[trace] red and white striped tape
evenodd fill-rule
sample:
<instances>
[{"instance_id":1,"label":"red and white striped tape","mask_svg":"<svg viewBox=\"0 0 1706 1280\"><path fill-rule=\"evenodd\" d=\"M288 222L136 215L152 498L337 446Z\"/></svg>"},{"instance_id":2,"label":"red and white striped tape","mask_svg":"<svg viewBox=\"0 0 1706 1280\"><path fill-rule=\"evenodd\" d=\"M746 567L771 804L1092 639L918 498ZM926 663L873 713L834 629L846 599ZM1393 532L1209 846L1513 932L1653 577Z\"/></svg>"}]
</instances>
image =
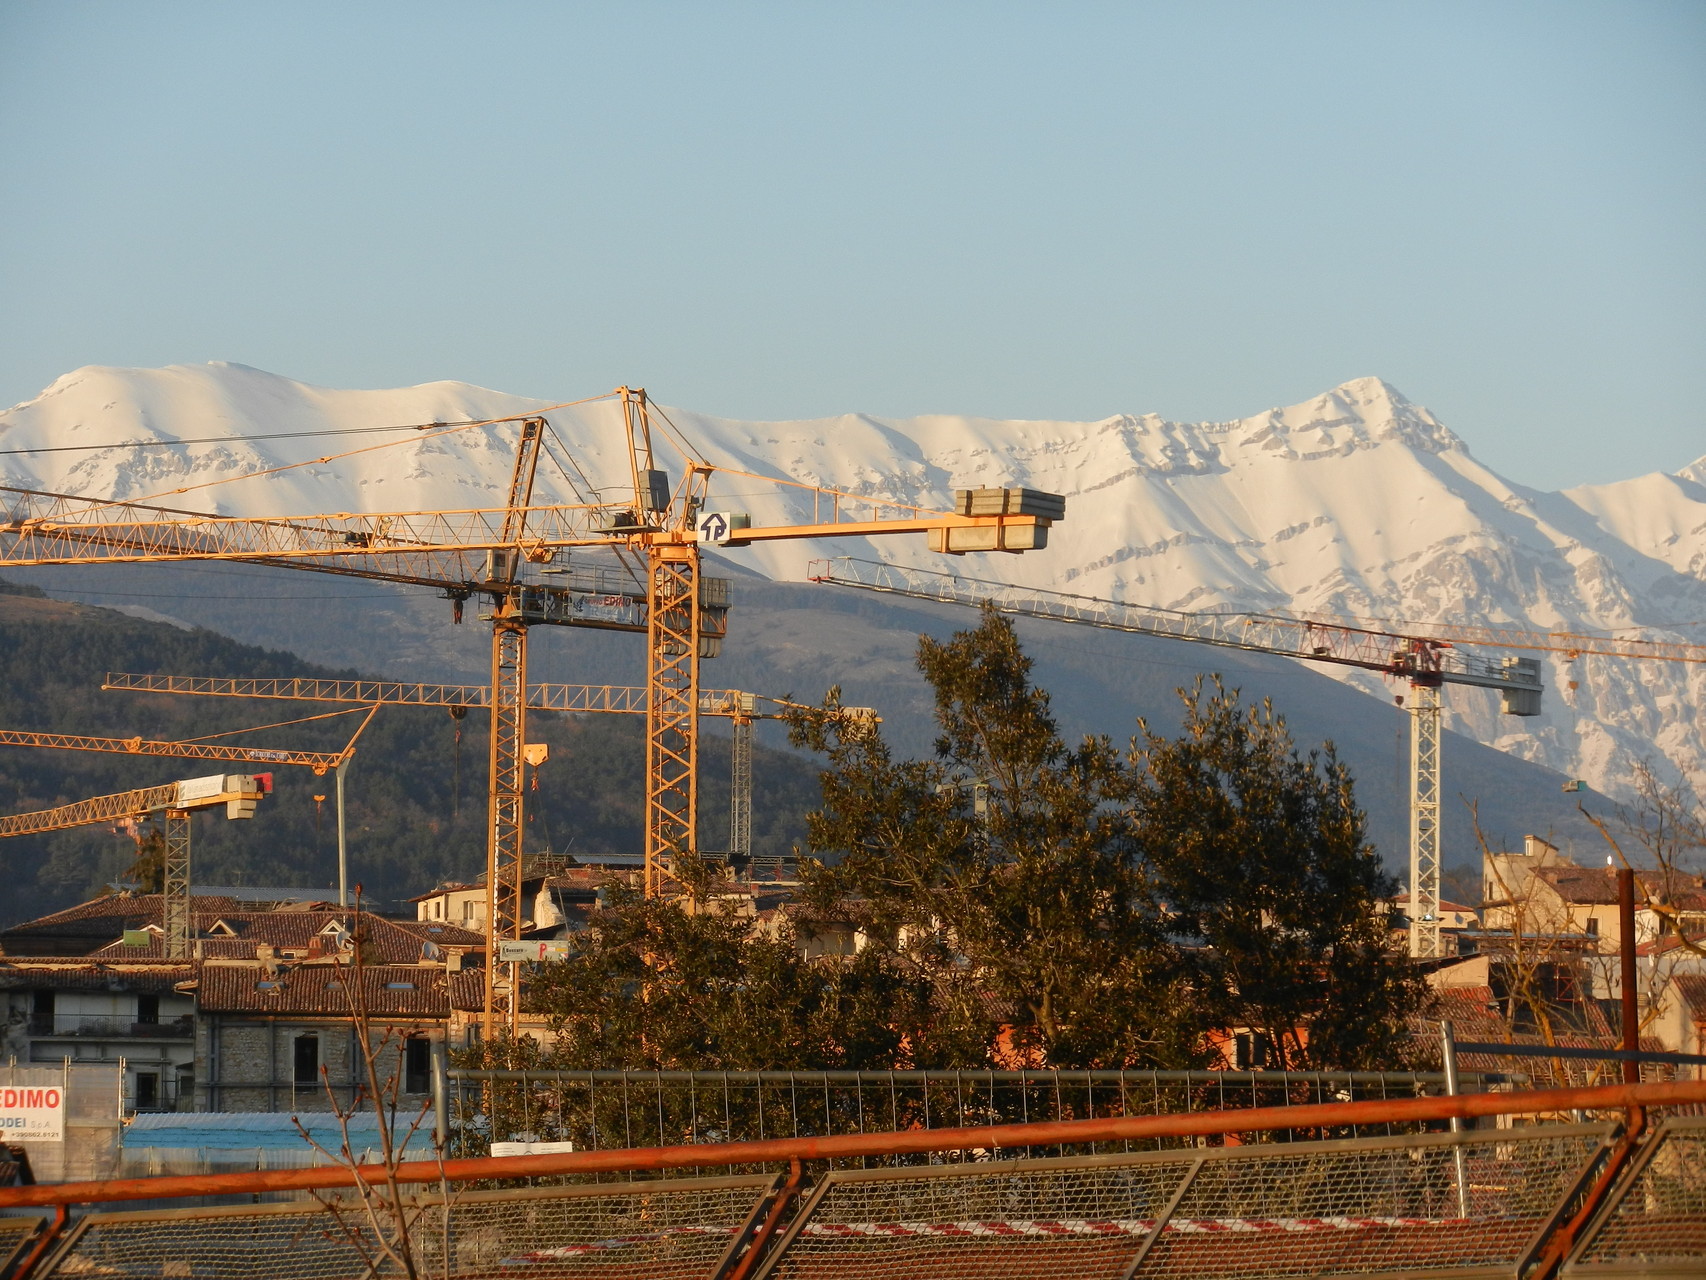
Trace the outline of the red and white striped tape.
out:
<instances>
[{"instance_id":1,"label":"red and white striped tape","mask_svg":"<svg viewBox=\"0 0 1706 1280\"><path fill-rule=\"evenodd\" d=\"M1099 1220L1079 1219L1049 1220L1008 1219L1004 1220L942 1223L810 1223L802 1234L826 1237L904 1237L927 1236L962 1237L1091 1237L1146 1234L1153 1230L1155 1221L1138 1219ZM1333 1216L1325 1217L1270 1219L1172 1219L1165 1230L1186 1234L1319 1231L1392 1227L1412 1228L1446 1225L1450 1219Z\"/></svg>"},{"instance_id":2,"label":"red and white striped tape","mask_svg":"<svg viewBox=\"0 0 1706 1280\"><path fill-rule=\"evenodd\" d=\"M921 1237L996 1238L1087 1238L1146 1235L1155 1228L1153 1219L1008 1219L964 1222L808 1223L801 1234L823 1238L912 1238ZM1250 1218L1174 1219L1168 1222L1166 1232L1184 1234L1257 1233L1286 1233L1390 1227L1411 1228L1453 1225L1463 1220L1385 1216L1365 1217L1331 1216L1325 1217L1263 1219ZM684 1226L635 1235L616 1237L524 1253L504 1259L500 1265L512 1266L568 1259L690 1236L726 1236L734 1233L734 1227Z\"/></svg>"}]
</instances>

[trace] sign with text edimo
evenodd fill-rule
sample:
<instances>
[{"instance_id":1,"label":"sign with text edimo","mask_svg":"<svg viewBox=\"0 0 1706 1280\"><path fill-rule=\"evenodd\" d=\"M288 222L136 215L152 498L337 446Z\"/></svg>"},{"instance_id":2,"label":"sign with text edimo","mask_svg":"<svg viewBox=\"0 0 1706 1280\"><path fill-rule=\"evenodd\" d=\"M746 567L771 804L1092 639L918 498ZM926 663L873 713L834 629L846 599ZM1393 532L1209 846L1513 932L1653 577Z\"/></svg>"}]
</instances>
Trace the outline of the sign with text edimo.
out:
<instances>
[{"instance_id":1,"label":"sign with text edimo","mask_svg":"<svg viewBox=\"0 0 1706 1280\"><path fill-rule=\"evenodd\" d=\"M0 1141L63 1141L66 1109L63 1087L0 1086Z\"/></svg>"}]
</instances>

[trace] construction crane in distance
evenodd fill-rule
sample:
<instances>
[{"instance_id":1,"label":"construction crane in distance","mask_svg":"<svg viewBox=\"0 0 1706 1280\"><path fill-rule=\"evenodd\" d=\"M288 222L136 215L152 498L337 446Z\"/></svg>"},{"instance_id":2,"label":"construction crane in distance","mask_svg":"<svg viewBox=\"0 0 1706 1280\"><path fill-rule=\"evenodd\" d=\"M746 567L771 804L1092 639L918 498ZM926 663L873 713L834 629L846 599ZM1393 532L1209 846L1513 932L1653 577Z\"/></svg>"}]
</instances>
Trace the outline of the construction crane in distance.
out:
<instances>
[{"instance_id":1,"label":"construction crane in distance","mask_svg":"<svg viewBox=\"0 0 1706 1280\"><path fill-rule=\"evenodd\" d=\"M224 805L227 819L253 818L260 798L272 792L271 773L252 775L215 775L93 798L40 811L0 818L0 838L41 833L101 823L134 822L162 815L165 820L165 853L162 878L164 949L166 959L189 959L190 927L191 813Z\"/></svg>"},{"instance_id":2,"label":"construction crane in distance","mask_svg":"<svg viewBox=\"0 0 1706 1280\"><path fill-rule=\"evenodd\" d=\"M1314 614L1301 614L1299 618L1403 631L1425 631L1440 641L1503 649L1557 652L1568 658L1591 656L1706 664L1706 645L1557 631L1539 632L1510 628L1444 623L1414 623L1406 621L1356 618L1326 619Z\"/></svg>"},{"instance_id":3,"label":"construction crane in distance","mask_svg":"<svg viewBox=\"0 0 1706 1280\"><path fill-rule=\"evenodd\" d=\"M0 745L124 754L306 766L318 777L336 767L346 753L315 752L280 749L247 748L215 743L156 741L139 737L119 738L0 729Z\"/></svg>"},{"instance_id":4,"label":"construction crane in distance","mask_svg":"<svg viewBox=\"0 0 1706 1280\"><path fill-rule=\"evenodd\" d=\"M338 906L348 906L348 871L344 779L357 742L378 711L378 703L373 704L341 751L332 753L270 748L245 747L204 741L190 742L146 740L139 736L125 739L0 729L0 744L29 747L307 767L318 777L332 771L335 781L339 886ZM268 725L229 732L247 732L280 726Z\"/></svg>"},{"instance_id":5,"label":"construction crane in distance","mask_svg":"<svg viewBox=\"0 0 1706 1280\"><path fill-rule=\"evenodd\" d=\"M1360 668L1410 683L1411 738L1409 950L1414 958L1440 956L1440 689L1447 683L1498 690L1504 713L1524 717L1540 715L1543 688L1538 660L1511 656L1495 662L1464 652L1438 639L1265 614L1186 612L961 577L844 557L812 564L809 575L813 581L959 605L994 608L997 612Z\"/></svg>"},{"instance_id":6,"label":"construction crane in distance","mask_svg":"<svg viewBox=\"0 0 1706 1280\"><path fill-rule=\"evenodd\" d=\"M296 677L240 678L108 672L102 690L284 700L443 707L454 711L485 706L491 693L488 686ZM699 715L730 719L730 863L751 856L752 779L752 728L756 721L784 719L792 711L812 709L790 700L736 690L699 690ZM527 709L572 713L646 714L647 689L612 685L531 684L526 691ZM873 723L881 721L873 708L843 707L841 716Z\"/></svg>"},{"instance_id":7,"label":"construction crane in distance","mask_svg":"<svg viewBox=\"0 0 1706 1280\"><path fill-rule=\"evenodd\" d=\"M518 938L521 929L527 631L539 623L644 632L647 636L645 858L647 892L662 893L665 873L682 870L697 856L695 828L700 660L716 653L726 630L728 583L700 575L701 544L740 548L756 541L922 533L943 554L1045 548L1049 526L1064 516L1064 498L1025 489L957 490L954 511L942 512L714 466L668 428L683 461L683 478L673 485L654 448L652 408L644 390L622 387L608 395L620 405L632 497L534 506L535 480L550 424L541 414L517 415L520 431L505 504L499 508L245 518L0 486L0 566L235 561L437 587L453 602L454 616L475 596L488 600L492 630L488 796L488 943ZM710 484L718 473L789 487L813 502L807 523L757 527L745 512L712 509ZM644 563L643 591L605 566L557 565L559 554L581 548L638 556ZM484 1025L488 1036L514 1024L514 970L505 981L488 962ZM562 569L567 585L525 581L523 569ZM423 429L419 440L495 424L489 421Z\"/></svg>"}]
</instances>

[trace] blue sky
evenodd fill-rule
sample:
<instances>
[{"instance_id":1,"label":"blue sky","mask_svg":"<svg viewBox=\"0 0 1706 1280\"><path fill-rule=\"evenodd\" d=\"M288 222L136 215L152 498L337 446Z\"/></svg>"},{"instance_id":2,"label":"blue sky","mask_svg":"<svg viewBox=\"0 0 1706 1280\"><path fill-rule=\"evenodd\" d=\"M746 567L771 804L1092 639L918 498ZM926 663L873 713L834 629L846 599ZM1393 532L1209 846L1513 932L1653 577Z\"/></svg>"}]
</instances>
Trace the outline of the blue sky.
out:
<instances>
[{"instance_id":1,"label":"blue sky","mask_svg":"<svg viewBox=\"0 0 1706 1280\"><path fill-rule=\"evenodd\" d=\"M837 4L0 3L0 403L22 400L74 366L234 360L328 386L388 386L448 377L555 399L636 382L667 403L738 417L945 412L1070 419L1152 410L1174 418L1241 417L1373 373L1432 408L1510 479L1545 488L1674 468L1706 453L1706 145L1706 6L1698 3Z\"/></svg>"}]
</instances>

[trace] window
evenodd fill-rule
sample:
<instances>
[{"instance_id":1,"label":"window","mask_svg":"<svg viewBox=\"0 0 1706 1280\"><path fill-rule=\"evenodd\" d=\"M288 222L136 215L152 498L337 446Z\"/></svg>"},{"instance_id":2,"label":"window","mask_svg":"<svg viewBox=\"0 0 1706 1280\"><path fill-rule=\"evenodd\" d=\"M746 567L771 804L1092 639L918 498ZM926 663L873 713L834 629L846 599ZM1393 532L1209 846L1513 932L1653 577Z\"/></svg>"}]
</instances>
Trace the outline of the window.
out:
<instances>
[{"instance_id":1,"label":"window","mask_svg":"<svg viewBox=\"0 0 1706 1280\"><path fill-rule=\"evenodd\" d=\"M160 1076L153 1072L138 1072L135 1077L135 1109L139 1111L157 1110L160 1104L159 1093Z\"/></svg>"},{"instance_id":2,"label":"window","mask_svg":"<svg viewBox=\"0 0 1706 1280\"><path fill-rule=\"evenodd\" d=\"M464 901L462 905L462 918L464 923L470 922L474 919L475 902L471 899Z\"/></svg>"},{"instance_id":3,"label":"window","mask_svg":"<svg viewBox=\"0 0 1706 1280\"><path fill-rule=\"evenodd\" d=\"M55 1019L55 992L47 990L39 990L32 993L32 1001L30 1029L33 1034L53 1034Z\"/></svg>"},{"instance_id":4,"label":"window","mask_svg":"<svg viewBox=\"0 0 1706 1280\"><path fill-rule=\"evenodd\" d=\"M1234 1039L1234 1070L1255 1070L1264 1068L1267 1064L1269 1043L1266 1034L1247 1032L1239 1032Z\"/></svg>"},{"instance_id":5,"label":"window","mask_svg":"<svg viewBox=\"0 0 1706 1280\"><path fill-rule=\"evenodd\" d=\"M1597 917L1589 917L1586 923L1586 932L1588 936L1597 938L1599 935L1599 921Z\"/></svg>"},{"instance_id":6,"label":"window","mask_svg":"<svg viewBox=\"0 0 1706 1280\"><path fill-rule=\"evenodd\" d=\"M298 1084L314 1084L318 1082L320 1065L319 1040L317 1035L308 1034L299 1036L294 1040L293 1050L294 1082Z\"/></svg>"},{"instance_id":7,"label":"window","mask_svg":"<svg viewBox=\"0 0 1706 1280\"><path fill-rule=\"evenodd\" d=\"M152 1025L159 1023L159 996L154 994L138 995L136 1020L138 1024ZM138 1076L139 1090L142 1077Z\"/></svg>"},{"instance_id":8,"label":"window","mask_svg":"<svg viewBox=\"0 0 1706 1280\"><path fill-rule=\"evenodd\" d=\"M430 1065L431 1045L426 1038L414 1037L404 1041L405 1057L404 1067L405 1071L404 1092L415 1094L431 1092L430 1075Z\"/></svg>"}]
</instances>

